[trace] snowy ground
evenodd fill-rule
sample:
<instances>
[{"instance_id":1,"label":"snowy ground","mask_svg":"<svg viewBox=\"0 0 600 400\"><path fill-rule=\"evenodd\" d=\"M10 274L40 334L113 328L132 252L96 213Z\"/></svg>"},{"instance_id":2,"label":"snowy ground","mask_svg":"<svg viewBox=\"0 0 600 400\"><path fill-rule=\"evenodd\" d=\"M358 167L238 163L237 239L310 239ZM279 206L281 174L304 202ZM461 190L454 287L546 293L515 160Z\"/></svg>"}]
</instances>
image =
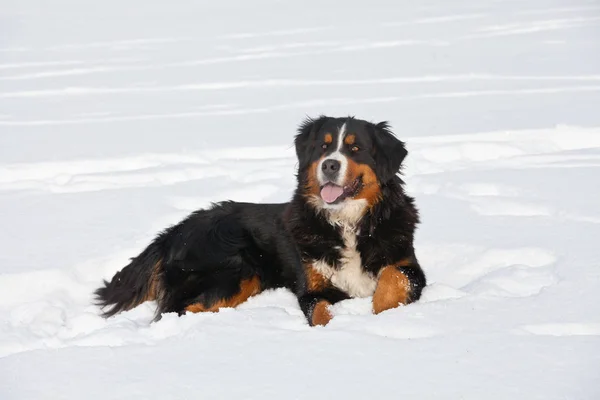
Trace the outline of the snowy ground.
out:
<instances>
[{"instance_id":1,"label":"snowy ground","mask_svg":"<svg viewBox=\"0 0 600 400\"><path fill-rule=\"evenodd\" d=\"M600 209L600 2L589 0L367 2L240 0L197 2L3 0L0 13L0 277L0 399L331 398L478 399L600 399ZM308 328L292 294L283 290L261 294L235 310L166 318L151 325L152 303L106 321L90 303L92 290L124 265L158 230L215 200L286 201L293 190L295 162L291 143L296 125L305 116L323 113L389 121L410 150L405 171L409 192L415 196L424 220L417 234L417 253L431 282L420 303L372 316L368 298L339 303L333 323L324 328Z\"/></svg>"}]
</instances>

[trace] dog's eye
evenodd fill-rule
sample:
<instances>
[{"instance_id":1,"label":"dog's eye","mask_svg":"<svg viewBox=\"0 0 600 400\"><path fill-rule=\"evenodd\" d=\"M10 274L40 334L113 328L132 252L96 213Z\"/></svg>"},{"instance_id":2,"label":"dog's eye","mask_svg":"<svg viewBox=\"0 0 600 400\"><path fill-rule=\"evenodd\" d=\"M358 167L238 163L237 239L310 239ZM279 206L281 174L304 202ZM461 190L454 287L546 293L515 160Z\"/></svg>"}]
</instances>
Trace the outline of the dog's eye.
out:
<instances>
[{"instance_id":1,"label":"dog's eye","mask_svg":"<svg viewBox=\"0 0 600 400\"><path fill-rule=\"evenodd\" d=\"M361 149L357 146L353 146L351 149L352 152L357 152Z\"/></svg>"},{"instance_id":2,"label":"dog's eye","mask_svg":"<svg viewBox=\"0 0 600 400\"><path fill-rule=\"evenodd\" d=\"M325 143L321 146L323 149L327 149L329 145L326 143Z\"/></svg>"}]
</instances>

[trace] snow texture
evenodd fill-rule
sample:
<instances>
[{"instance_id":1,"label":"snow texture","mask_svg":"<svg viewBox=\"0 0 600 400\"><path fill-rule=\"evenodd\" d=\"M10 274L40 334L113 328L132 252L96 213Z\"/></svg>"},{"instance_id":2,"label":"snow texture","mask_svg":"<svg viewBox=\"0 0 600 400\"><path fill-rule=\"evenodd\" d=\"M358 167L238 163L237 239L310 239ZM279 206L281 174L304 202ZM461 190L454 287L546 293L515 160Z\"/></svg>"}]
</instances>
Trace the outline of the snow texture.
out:
<instances>
[{"instance_id":1,"label":"snow texture","mask_svg":"<svg viewBox=\"0 0 600 400\"><path fill-rule=\"evenodd\" d=\"M600 184L600 4L593 0L475 1L318 1L236 0L193 2L5 0L0 8L0 285L0 399L186 399L190 398L299 399L600 399ZM295 184L292 137L299 121L323 113L389 121L410 152L404 171L409 193L415 196L423 218L416 237L416 251L430 281L420 302L373 316L368 298L338 303L330 326L309 329L293 295L285 290L266 291L234 310L183 316L168 315L151 325L152 302L105 321L91 303L91 291L127 263L160 230L198 208L223 199L269 202L289 200Z\"/></svg>"}]
</instances>

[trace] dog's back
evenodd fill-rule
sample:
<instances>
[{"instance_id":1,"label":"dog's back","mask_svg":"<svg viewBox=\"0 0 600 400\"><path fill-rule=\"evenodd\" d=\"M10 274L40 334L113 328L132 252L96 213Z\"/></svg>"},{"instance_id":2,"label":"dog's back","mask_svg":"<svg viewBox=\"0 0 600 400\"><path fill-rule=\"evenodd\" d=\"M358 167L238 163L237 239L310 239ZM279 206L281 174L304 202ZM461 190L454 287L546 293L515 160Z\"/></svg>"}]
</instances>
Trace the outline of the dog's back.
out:
<instances>
[{"instance_id":1,"label":"dog's back","mask_svg":"<svg viewBox=\"0 0 600 400\"><path fill-rule=\"evenodd\" d=\"M103 315L107 317L132 308L148 300L157 300L157 317L166 312L213 311L223 307L234 307L253 295L268 288L293 285L295 264L300 262L296 252L284 230L281 217L287 204L262 204L222 202L209 209L196 211L178 224L169 228L157 236L152 243L102 287L96 291L98 304L108 308Z\"/></svg>"}]
</instances>

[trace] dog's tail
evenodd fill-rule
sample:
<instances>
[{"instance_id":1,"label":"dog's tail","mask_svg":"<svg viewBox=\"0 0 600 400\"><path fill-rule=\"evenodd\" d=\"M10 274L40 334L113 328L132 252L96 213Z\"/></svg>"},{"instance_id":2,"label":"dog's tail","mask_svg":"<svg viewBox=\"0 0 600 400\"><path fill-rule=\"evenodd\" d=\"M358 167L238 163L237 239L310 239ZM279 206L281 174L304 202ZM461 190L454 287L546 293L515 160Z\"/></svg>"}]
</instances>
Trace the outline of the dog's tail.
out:
<instances>
[{"instance_id":1,"label":"dog's tail","mask_svg":"<svg viewBox=\"0 0 600 400\"><path fill-rule=\"evenodd\" d=\"M122 311L129 310L146 301L156 300L160 304L165 293L163 261L166 255L163 249L164 234L158 237L140 254L121 270L115 274L110 282L104 280L103 286L95 291L97 304L104 309L102 314L106 319Z\"/></svg>"}]
</instances>

